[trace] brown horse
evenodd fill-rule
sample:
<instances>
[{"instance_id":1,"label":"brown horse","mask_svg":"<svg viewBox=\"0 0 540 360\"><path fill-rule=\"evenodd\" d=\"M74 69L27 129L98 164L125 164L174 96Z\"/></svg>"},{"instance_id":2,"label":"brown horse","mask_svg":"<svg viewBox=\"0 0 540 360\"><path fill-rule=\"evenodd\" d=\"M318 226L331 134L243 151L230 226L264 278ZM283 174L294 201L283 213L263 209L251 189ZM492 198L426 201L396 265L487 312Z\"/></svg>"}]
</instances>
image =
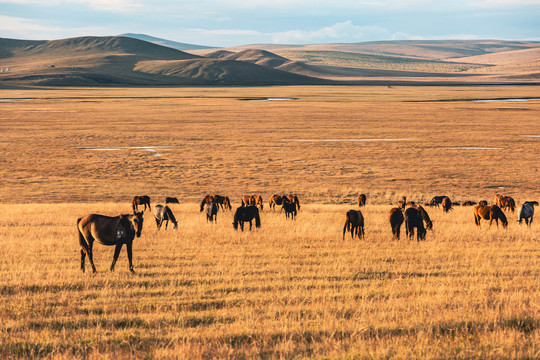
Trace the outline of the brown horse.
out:
<instances>
[{"instance_id":1,"label":"brown horse","mask_svg":"<svg viewBox=\"0 0 540 360\"><path fill-rule=\"evenodd\" d=\"M261 195L253 195L252 197L253 197L254 205L258 207L260 207L261 210L263 210L263 199Z\"/></svg>"},{"instance_id":2,"label":"brown horse","mask_svg":"<svg viewBox=\"0 0 540 360\"><path fill-rule=\"evenodd\" d=\"M255 204L255 200L253 195L244 195L243 197L242 195L241 202L242 206L254 206Z\"/></svg>"},{"instance_id":3,"label":"brown horse","mask_svg":"<svg viewBox=\"0 0 540 360\"><path fill-rule=\"evenodd\" d=\"M233 224L234 229L237 230L239 224L242 231L244 230L244 222L249 222L251 231L252 227L252 220L255 219L255 225L258 229L261 225L259 213L259 209L255 206L241 206L237 208L237 209L234 215L234 219Z\"/></svg>"},{"instance_id":4,"label":"brown horse","mask_svg":"<svg viewBox=\"0 0 540 360\"><path fill-rule=\"evenodd\" d=\"M475 222L477 226L480 226L480 219L489 220L489 225L491 226L493 220L495 220L498 227L498 220L501 220L503 227L507 227L508 223L507 219L502 210L496 205L476 205L474 208Z\"/></svg>"},{"instance_id":5,"label":"brown horse","mask_svg":"<svg viewBox=\"0 0 540 360\"><path fill-rule=\"evenodd\" d=\"M202 212L204 210L205 204L210 203L214 203L216 202L214 196L212 195L206 195L203 199L200 206L200 212Z\"/></svg>"},{"instance_id":6,"label":"brown horse","mask_svg":"<svg viewBox=\"0 0 540 360\"><path fill-rule=\"evenodd\" d=\"M85 272L85 257L88 256L94 274L96 270L93 259L93 241L97 241L106 246L115 246L113 261L109 270L113 271L123 245L126 244L129 264L129 270L134 273L132 261L132 243L135 236L140 237L143 226L143 212L138 212L134 214L128 214L111 217L95 214L89 214L77 220L77 227L79 235L79 241L81 248L81 270Z\"/></svg>"},{"instance_id":7,"label":"brown horse","mask_svg":"<svg viewBox=\"0 0 540 360\"><path fill-rule=\"evenodd\" d=\"M231 206L229 198L227 196L215 195L212 197L214 198L214 202L220 206L222 210L225 209L231 210L232 207Z\"/></svg>"},{"instance_id":8,"label":"brown horse","mask_svg":"<svg viewBox=\"0 0 540 360\"><path fill-rule=\"evenodd\" d=\"M358 197L358 203L359 207L365 206L366 204L366 200L367 198L365 194L360 194Z\"/></svg>"},{"instance_id":9,"label":"brown horse","mask_svg":"<svg viewBox=\"0 0 540 360\"><path fill-rule=\"evenodd\" d=\"M514 212L516 207L514 199L508 196L505 196L497 195L495 204L503 210L509 209L510 211Z\"/></svg>"},{"instance_id":10,"label":"brown horse","mask_svg":"<svg viewBox=\"0 0 540 360\"><path fill-rule=\"evenodd\" d=\"M395 207L390 210L389 216L389 220L392 230L393 237L399 240L400 238L400 230L401 226L404 221L403 211L399 207Z\"/></svg>"},{"instance_id":11,"label":"brown horse","mask_svg":"<svg viewBox=\"0 0 540 360\"><path fill-rule=\"evenodd\" d=\"M462 206L472 206L477 205L477 203L473 201L466 201L464 202L463 202Z\"/></svg>"},{"instance_id":12,"label":"brown horse","mask_svg":"<svg viewBox=\"0 0 540 360\"><path fill-rule=\"evenodd\" d=\"M288 198L290 202L295 204L297 208L298 212L300 209L300 203L298 197L295 195L289 195Z\"/></svg>"},{"instance_id":13,"label":"brown horse","mask_svg":"<svg viewBox=\"0 0 540 360\"><path fill-rule=\"evenodd\" d=\"M206 214L207 220L207 222L217 222L217 215L219 207L218 206L215 202L209 202L211 203L206 203L204 206Z\"/></svg>"},{"instance_id":14,"label":"brown horse","mask_svg":"<svg viewBox=\"0 0 540 360\"><path fill-rule=\"evenodd\" d=\"M450 199L450 198L445 196L442 201L441 204L444 212L448 213L451 209L452 211L452 205L453 205L451 200Z\"/></svg>"},{"instance_id":15,"label":"brown horse","mask_svg":"<svg viewBox=\"0 0 540 360\"><path fill-rule=\"evenodd\" d=\"M286 218L289 218L289 214L294 221L296 214L297 216L297 209L296 204L289 202L283 202L282 206L282 210L286 210L285 211Z\"/></svg>"},{"instance_id":16,"label":"brown horse","mask_svg":"<svg viewBox=\"0 0 540 360\"><path fill-rule=\"evenodd\" d=\"M354 239L355 233L359 239L362 239L364 235L364 218L362 212L358 210L350 210L346 213L346 217L343 230L343 240L347 231L351 231L351 239Z\"/></svg>"},{"instance_id":17,"label":"brown horse","mask_svg":"<svg viewBox=\"0 0 540 360\"><path fill-rule=\"evenodd\" d=\"M426 234L426 229L424 226L424 221L420 210L414 207L410 207L405 210L405 216L404 214L405 222L405 227L407 236L411 239L414 235L414 228L417 228L417 241L425 240Z\"/></svg>"},{"instance_id":18,"label":"brown horse","mask_svg":"<svg viewBox=\"0 0 540 360\"><path fill-rule=\"evenodd\" d=\"M149 210L151 209L150 204L150 197L146 195L142 195L144 196L136 196L133 198L132 207L134 212L137 212L138 210L138 205L144 205L144 208L143 213L145 210L146 212L147 206Z\"/></svg>"},{"instance_id":19,"label":"brown horse","mask_svg":"<svg viewBox=\"0 0 540 360\"><path fill-rule=\"evenodd\" d=\"M290 202L289 198L286 195L282 196L274 194L270 199L269 202L269 207L275 211L275 207L276 205L280 206L281 205L285 202Z\"/></svg>"},{"instance_id":20,"label":"brown horse","mask_svg":"<svg viewBox=\"0 0 540 360\"><path fill-rule=\"evenodd\" d=\"M170 204L174 203L179 204L179 200L175 197L166 197L165 202L167 204L172 203Z\"/></svg>"}]
</instances>

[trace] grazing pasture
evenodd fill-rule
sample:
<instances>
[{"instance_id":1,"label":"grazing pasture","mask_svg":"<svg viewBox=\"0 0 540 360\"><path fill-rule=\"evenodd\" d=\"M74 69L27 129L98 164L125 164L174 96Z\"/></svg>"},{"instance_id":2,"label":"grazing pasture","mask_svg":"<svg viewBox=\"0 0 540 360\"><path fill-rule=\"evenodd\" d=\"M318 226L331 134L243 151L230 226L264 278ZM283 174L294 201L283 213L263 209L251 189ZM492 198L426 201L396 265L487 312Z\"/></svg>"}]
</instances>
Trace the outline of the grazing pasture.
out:
<instances>
[{"instance_id":1,"label":"grazing pasture","mask_svg":"<svg viewBox=\"0 0 540 360\"><path fill-rule=\"evenodd\" d=\"M402 197L422 205L441 193L456 201L492 199L497 192L512 197L518 205L539 199L539 101L511 102L470 102L474 99L537 97L536 87L344 87L31 89L0 89L0 99L24 98L28 101L1 101L0 130L0 350L0 358L190 358L518 358L540 358L540 225L517 225L517 213L505 212L509 226L476 226L473 207L455 206L448 214L438 207L426 207L433 224L424 241L393 238L388 213ZM108 271L115 249L97 244L93 248L97 274L81 272L77 219L91 212L111 216L132 212L132 199L138 193L159 200L172 193L182 201L168 204L178 222L178 231L157 231L152 211L145 211L141 236L133 241L134 274L130 274L125 247L120 254L114 272ZM272 194L296 194L303 206L294 222L277 211L260 211L261 227L242 232L232 226L234 211L223 211L211 226L200 212L201 199L207 194L227 194L236 210L243 194L259 194L268 201ZM343 216L349 209L357 209L360 191L370 199L361 209L366 224L363 240L343 235ZM246 97L295 98L290 101L239 101Z\"/></svg>"}]
</instances>

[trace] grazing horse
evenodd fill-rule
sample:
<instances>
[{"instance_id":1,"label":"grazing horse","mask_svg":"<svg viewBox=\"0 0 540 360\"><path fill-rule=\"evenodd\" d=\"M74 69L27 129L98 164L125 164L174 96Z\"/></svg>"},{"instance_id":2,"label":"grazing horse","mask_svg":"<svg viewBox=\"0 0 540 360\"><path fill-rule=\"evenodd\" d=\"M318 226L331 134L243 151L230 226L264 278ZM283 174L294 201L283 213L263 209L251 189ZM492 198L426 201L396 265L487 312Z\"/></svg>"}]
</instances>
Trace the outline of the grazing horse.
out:
<instances>
[{"instance_id":1,"label":"grazing horse","mask_svg":"<svg viewBox=\"0 0 540 360\"><path fill-rule=\"evenodd\" d=\"M179 204L179 200L175 197L166 197L165 202L166 204L173 203Z\"/></svg>"},{"instance_id":2,"label":"grazing horse","mask_svg":"<svg viewBox=\"0 0 540 360\"><path fill-rule=\"evenodd\" d=\"M174 215L173 214L171 210L168 206L158 205L157 204L154 208L153 212L156 222L158 231L161 227L164 221L166 221L165 225L165 229L167 229L168 224L169 220L171 221L173 225L173 229L177 230L178 229L178 225Z\"/></svg>"},{"instance_id":3,"label":"grazing horse","mask_svg":"<svg viewBox=\"0 0 540 360\"><path fill-rule=\"evenodd\" d=\"M115 246L113 261L109 269L113 271L123 245L126 244L129 264L129 270L134 273L132 261L132 244L135 236L140 237L143 226L143 212L138 212L134 214L128 214L112 217L96 214L89 214L77 220L77 227L79 235L79 241L81 248L81 270L85 272L85 257L88 256L94 274L96 270L93 259L93 241L97 241L106 246Z\"/></svg>"},{"instance_id":4,"label":"grazing horse","mask_svg":"<svg viewBox=\"0 0 540 360\"><path fill-rule=\"evenodd\" d=\"M210 202L212 203L207 203L204 205L205 209L206 216L207 218L207 222L217 222L217 215L219 207L218 206L215 202Z\"/></svg>"},{"instance_id":5,"label":"grazing horse","mask_svg":"<svg viewBox=\"0 0 540 360\"><path fill-rule=\"evenodd\" d=\"M366 204L366 200L367 198L365 194L360 194L358 197L358 203L359 207L365 206Z\"/></svg>"},{"instance_id":6,"label":"grazing horse","mask_svg":"<svg viewBox=\"0 0 540 360\"><path fill-rule=\"evenodd\" d=\"M463 202L462 206L472 206L477 205L477 203L473 201L466 201L464 202Z\"/></svg>"},{"instance_id":7,"label":"grazing horse","mask_svg":"<svg viewBox=\"0 0 540 360\"><path fill-rule=\"evenodd\" d=\"M448 213L451 209L452 211L452 205L453 205L450 199L450 198L445 196L442 201L441 204L444 212Z\"/></svg>"},{"instance_id":8,"label":"grazing horse","mask_svg":"<svg viewBox=\"0 0 540 360\"><path fill-rule=\"evenodd\" d=\"M296 214L297 216L297 208L296 204L289 202L283 202L282 206L282 210L286 210L285 211L286 218L289 218L289 214L294 221Z\"/></svg>"},{"instance_id":9,"label":"grazing horse","mask_svg":"<svg viewBox=\"0 0 540 360\"><path fill-rule=\"evenodd\" d=\"M215 197L212 195L206 195L203 199L200 206L200 212L202 212L203 211L206 204L210 203L214 203L215 201Z\"/></svg>"},{"instance_id":10,"label":"grazing horse","mask_svg":"<svg viewBox=\"0 0 540 360\"><path fill-rule=\"evenodd\" d=\"M389 220L394 238L400 239L400 232L401 226L404 221L403 211L399 207L395 207L390 210L389 216Z\"/></svg>"},{"instance_id":11,"label":"grazing horse","mask_svg":"<svg viewBox=\"0 0 540 360\"><path fill-rule=\"evenodd\" d=\"M488 205L488 204L487 200L482 200L478 202L478 205L484 206Z\"/></svg>"},{"instance_id":12,"label":"grazing horse","mask_svg":"<svg viewBox=\"0 0 540 360\"><path fill-rule=\"evenodd\" d=\"M534 206L538 206L538 202L534 201L535 202L526 201L518 210L518 216L517 220L520 225L524 219L527 226L531 226L532 222L533 222L534 210Z\"/></svg>"},{"instance_id":13,"label":"grazing horse","mask_svg":"<svg viewBox=\"0 0 540 360\"><path fill-rule=\"evenodd\" d=\"M346 217L343 230L343 239L344 241L346 231L351 231L351 239L354 239L355 233L359 239L362 239L364 235L364 218L362 212L358 210L350 210L346 213Z\"/></svg>"},{"instance_id":14,"label":"grazing horse","mask_svg":"<svg viewBox=\"0 0 540 360\"><path fill-rule=\"evenodd\" d=\"M508 196L498 196L500 197L496 197L496 202L495 204L503 210L510 209L513 213L514 211L516 206L515 204L515 200L512 198Z\"/></svg>"},{"instance_id":15,"label":"grazing horse","mask_svg":"<svg viewBox=\"0 0 540 360\"><path fill-rule=\"evenodd\" d=\"M259 213L259 209L255 206L241 206L237 208L237 209L234 215L234 219L233 226L236 231L239 224L242 231L244 230L244 222L249 221L251 231L252 227L252 220L255 219L255 225L258 229L261 225Z\"/></svg>"},{"instance_id":16,"label":"grazing horse","mask_svg":"<svg viewBox=\"0 0 540 360\"><path fill-rule=\"evenodd\" d=\"M276 194L272 196L269 201L269 207L275 211L275 207L276 205L280 206L281 205L285 202L290 202L289 198L288 197L284 195L285 196L276 195Z\"/></svg>"},{"instance_id":17,"label":"grazing horse","mask_svg":"<svg viewBox=\"0 0 540 360\"><path fill-rule=\"evenodd\" d=\"M261 210L263 210L263 199L261 195L254 195L252 196L254 204L253 205L260 207Z\"/></svg>"},{"instance_id":18,"label":"grazing horse","mask_svg":"<svg viewBox=\"0 0 540 360\"><path fill-rule=\"evenodd\" d=\"M243 197L242 195L241 202L242 206L254 206L255 204L255 200L253 195L244 195Z\"/></svg>"},{"instance_id":19,"label":"grazing horse","mask_svg":"<svg viewBox=\"0 0 540 360\"><path fill-rule=\"evenodd\" d=\"M489 220L489 225L491 226L493 220L495 220L498 227L498 220L501 220L503 227L507 227L508 223L507 219L502 210L496 205L476 205L474 208L475 222L477 226L480 226L480 219Z\"/></svg>"},{"instance_id":20,"label":"grazing horse","mask_svg":"<svg viewBox=\"0 0 540 360\"><path fill-rule=\"evenodd\" d=\"M231 207L229 198L227 196L215 195L213 197L215 202L220 206L223 211L223 209L227 209L231 210L232 207Z\"/></svg>"},{"instance_id":21,"label":"grazing horse","mask_svg":"<svg viewBox=\"0 0 540 360\"><path fill-rule=\"evenodd\" d=\"M136 196L133 198L132 207L134 212L137 212L138 210L138 205L144 205L144 208L143 213L145 210L146 212L147 206L149 210L151 209L150 202L150 197L146 195L142 195L144 196Z\"/></svg>"},{"instance_id":22,"label":"grazing horse","mask_svg":"<svg viewBox=\"0 0 540 360\"><path fill-rule=\"evenodd\" d=\"M405 210L405 216L404 214L405 222L405 227L407 236L412 239L414 235L414 228L417 228L417 241L425 240L426 234L426 230L424 226L424 223L422 215L419 209L412 207L410 207Z\"/></svg>"},{"instance_id":23,"label":"grazing horse","mask_svg":"<svg viewBox=\"0 0 540 360\"><path fill-rule=\"evenodd\" d=\"M289 195L288 198L290 202L295 204L299 212L300 208L300 203L298 197L295 195Z\"/></svg>"},{"instance_id":24,"label":"grazing horse","mask_svg":"<svg viewBox=\"0 0 540 360\"><path fill-rule=\"evenodd\" d=\"M437 196L433 197L429 204L431 206L435 206L439 207L440 204L442 204L444 198L448 196Z\"/></svg>"}]
</instances>

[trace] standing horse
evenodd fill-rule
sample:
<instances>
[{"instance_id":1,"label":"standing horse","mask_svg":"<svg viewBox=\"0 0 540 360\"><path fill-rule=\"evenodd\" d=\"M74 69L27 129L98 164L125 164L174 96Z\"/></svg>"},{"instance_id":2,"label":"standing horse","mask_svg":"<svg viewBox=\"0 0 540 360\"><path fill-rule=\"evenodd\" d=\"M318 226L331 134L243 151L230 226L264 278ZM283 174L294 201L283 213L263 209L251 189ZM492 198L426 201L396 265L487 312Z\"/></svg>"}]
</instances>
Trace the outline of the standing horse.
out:
<instances>
[{"instance_id":1,"label":"standing horse","mask_svg":"<svg viewBox=\"0 0 540 360\"><path fill-rule=\"evenodd\" d=\"M285 202L290 202L289 198L287 196L283 196L277 195L276 194L272 196L269 201L269 207L275 211L275 207L276 205L280 206L281 205Z\"/></svg>"},{"instance_id":2,"label":"standing horse","mask_svg":"<svg viewBox=\"0 0 540 360\"><path fill-rule=\"evenodd\" d=\"M168 224L169 220L171 221L173 225L173 229L177 230L178 229L178 225L176 220L171 210L168 206L158 205L156 205L153 210L153 212L156 222L158 231L161 227L164 221L166 221L165 225L165 229L167 229Z\"/></svg>"},{"instance_id":3,"label":"standing horse","mask_svg":"<svg viewBox=\"0 0 540 360\"><path fill-rule=\"evenodd\" d=\"M134 212L137 212L138 210L138 205L144 205L144 208L143 212L146 211L146 210L148 206L148 210L151 210L150 203L150 197L146 195L142 195L144 196L136 196L133 198L132 207Z\"/></svg>"},{"instance_id":4,"label":"standing horse","mask_svg":"<svg viewBox=\"0 0 540 360\"><path fill-rule=\"evenodd\" d=\"M395 207L390 210L389 216L389 220L394 238L400 239L400 230L401 226L404 221L403 211L399 207Z\"/></svg>"},{"instance_id":5,"label":"standing horse","mask_svg":"<svg viewBox=\"0 0 540 360\"><path fill-rule=\"evenodd\" d=\"M215 202L221 207L221 210L227 209L231 210L232 207L231 207L229 198L227 196L215 195L213 197Z\"/></svg>"},{"instance_id":6,"label":"standing horse","mask_svg":"<svg viewBox=\"0 0 540 360\"><path fill-rule=\"evenodd\" d=\"M244 230L244 222L249 221L251 231L252 227L252 220L255 219L255 225L258 229L261 225L259 213L259 209L255 206L242 206L238 207L234 215L234 219L233 224L234 229L237 230L239 224L242 231Z\"/></svg>"},{"instance_id":7,"label":"standing horse","mask_svg":"<svg viewBox=\"0 0 540 360\"><path fill-rule=\"evenodd\" d=\"M365 194L360 194L358 197L358 203L359 207L365 206L366 204L366 200L367 198Z\"/></svg>"},{"instance_id":8,"label":"standing horse","mask_svg":"<svg viewBox=\"0 0 540 360\"><path fill-rule=\"evenodd\" d=\"M452 211L452 205L453 205L450 199L450 198L445 196L442 201L441 204L444 212L448 213L451 209Z\"/></svg>"},{"instance_id":9,"label":"standing horse","mask_svg":"<svg viewBox=\"0 0 540 360\"><path fill-rule=\"evenodd\" d=\"M420 211L414 207L410 207L405 210L405 216L404 214L405 222L405 227L407 236L412 239L414 235L414 228L417 228L417 241L425 240L426 234L426 230L424 224L423 218Z\"/></svg>"},{"instance_id":10,"label":"standing horse","mask_svg":"<svg viewBox=\"0 0 540 360\"><path fill-rule=\"evenodd\" d=\"M359 239L362 239L364 235L364 218L362 212L358 210L350 210L346 213L346 217L343 230L343 240L347 231L351 231L351 239L354 239L355 233Z\"/></svg>"},{"instance_id":11,"label":"standing horse","mask_svg":"<svg viewBox=\"0 0 540 360\"><path fill-rule=\"evenodd\" d=\"M431 206L435 206L439 207L439 206L442 202L445 197L448 197L443 195L444 196L434 196L430 202L429 205Z\"/></svg>"},{"instance_id":12,"label":"standing horse","mask_svg":"<svg viewBox=\"0 0 540 360\"><path fill-rule=\"evenodd\" d=\"M207 203L204 205L205 209L206 216L207 218L207 222L217 222L217 216L218 210L219 208L215 202L210 202L212 203Z\"/></svg>"},{"instance_id":13,"label":"standing horse","mask_svg":"<svg viewBox=\"0 0 540 360\"><path fill-rule=\"evenodd\" d=\"M282 210L286 210L285 211L286 218L289 218L289 214L294 221L296 214L297 216L297 209L296 204L289 202L284 202L282 205Z\"/></svg>"},{"instance_id":14,"label":"standing horse","mask_svg":"<svg viewBox=\"0 0 540 360\"><path fill-rule=\"evenodd\" d=\"M524 219L527 226L531 226L533 221L534 211L534 205L538 206L538 202L535 201L533 202L526 201L518 210L518 216L517 220L520 225Z\"/></svg>"},{"instance_id":15,"label":"standing horse","mask_svg":"<svg viewBox=\"0 0 540 360\"><path fill-rule=\"evenodd\" d=\"M102 244L108 246L115 246L113 260L110 269L112 272L119 256L122 246L126 243L129 266L129 270L134 273L132 261L132 244L135 236L140 237L143 226L143 212L138 212L134 214L128 214L112 217L96 214L89 214L77 220L77 227L79 235L79 243L81 247L81 270L85 272L85 257L88 256L94 274L96 270L93 259L93 244L96 240Z\"/></svg>"},{"instance_id":16,"label":"standing horse","mask_svg":"<svg viewBox=\"0 0 540 360\"><path fill-rule=\"evenodd\" d=\"M510 211L514 212L516 206L515 204L515 200L512 198L508 196L504 196L499 198L498 197L496 205L500 207L503 210L509 209Z\"/></svg>"},{"instance_id":17,"label":"standing horse","mask_svg":"<svg viewBox=\"0 0 540 360\"><path fill-rule=\"evenodd\" d=\"M298 197L295 195L289 195L288 198L290 202L295 204L299 212L300 208L300 203Z\"/></svg>"},{"instance_id":18,"label":"standing horse","mask_svg":"<svg viewBox=\"0 0 540 360\"><path fill-rule=\"evenodd\" d=\"M507 219L502 210L496 205L476 205L474 208L475 222L478 227L480 226L480 219L489 220L489 225L491 226L493 220L495 220L498 228L498 220L501 220L503 227L507 227L508 223Z\"/></svg>"}]
</instances>

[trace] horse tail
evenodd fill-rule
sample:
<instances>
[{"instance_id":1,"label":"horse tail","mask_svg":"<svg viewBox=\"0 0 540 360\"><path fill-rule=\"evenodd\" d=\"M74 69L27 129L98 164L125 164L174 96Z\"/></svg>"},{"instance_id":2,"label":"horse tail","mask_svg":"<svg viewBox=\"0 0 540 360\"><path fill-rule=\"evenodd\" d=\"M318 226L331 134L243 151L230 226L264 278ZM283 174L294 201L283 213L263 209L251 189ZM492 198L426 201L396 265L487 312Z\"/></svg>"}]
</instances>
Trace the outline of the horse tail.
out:
<instances>
[{"instance_id":1,"label":"horse tail","mask_svg":"<svg viewBox=\"0 0 540 360\"><path fill-rule=\"evenodd\" d=\"M202 201L200 207L200 212L202 212L204 208L204 206L206 202L206 196Z\"/></svg>"},{"instance_id":2,"label":"horse tail","mask_svg":"<svg viewBox=\"0 0 540 360\"><path fill-rule=\"evenodd\" d=\"M232 207L231 208L230 200L226 195L225 198L225 207L229 209L230 211Z\"/></svg>"},{"instance_id":3,"label":"horse tail","mask_svg":"<svg viewBox=\"0 0 540 360\"><path fill-rule=\"evenodd\" d=\"M474 214L475 219L475 223L478 227L480 224L480 218L478 212L477 214L477 209L475 209Z\"/></svg>"},{"instance_id":4,"label":"horse tail","mask_svg":"<svg viewBox=\"0 0 540 360\"><path fill-rule=\"evenodd\" d=\"M294 199L294 200L297 206L298 210L300 210L300 203L298 198L295 194Z\"/></svg>"},{"instance_id":5,"label":"horse tail","mask_svg":"<svg viewBox=\"0 0 540 360\"><path fill-rule=\"evenodd\" d=\"M135 198L132 203L132 207L134 214L136 211L136 209L137 203Z\"/></svg>"},{"instance_id":6,"label":"horse tail","mask_svg":"<svg viewBox=\"0 0 540 360\"><path fill-rule=\"evenodd\" d=\"M255 218L255 224L258 229L261 225L260 217L258 209L256 209Z\"/></svg>"},{"instance_id":7,"label":"horse tail","mask_svg":"<svg viewBox=\"0 0 540 360\"><path fill-rule=\"evenodd\" d=\"M345 233L349 231L350 231L350 225L351 225L348 217L346 217L346 218L343 230L343 239L344 241Z\"/></svg>"},{"instance_id":8,"label":"horse tail","mask_svg":"<svg viewBox=\"0 0 540 360\"><path fill-rule=\"evenodd\" d=\"M78 218L77 221L77 227L79 238L79 242L82 248L83 247L85 250L88 246L88 244L84 236L83 235L79 226L80 222L82 219L83 218Z\"/></svg>"}]
</instances>

